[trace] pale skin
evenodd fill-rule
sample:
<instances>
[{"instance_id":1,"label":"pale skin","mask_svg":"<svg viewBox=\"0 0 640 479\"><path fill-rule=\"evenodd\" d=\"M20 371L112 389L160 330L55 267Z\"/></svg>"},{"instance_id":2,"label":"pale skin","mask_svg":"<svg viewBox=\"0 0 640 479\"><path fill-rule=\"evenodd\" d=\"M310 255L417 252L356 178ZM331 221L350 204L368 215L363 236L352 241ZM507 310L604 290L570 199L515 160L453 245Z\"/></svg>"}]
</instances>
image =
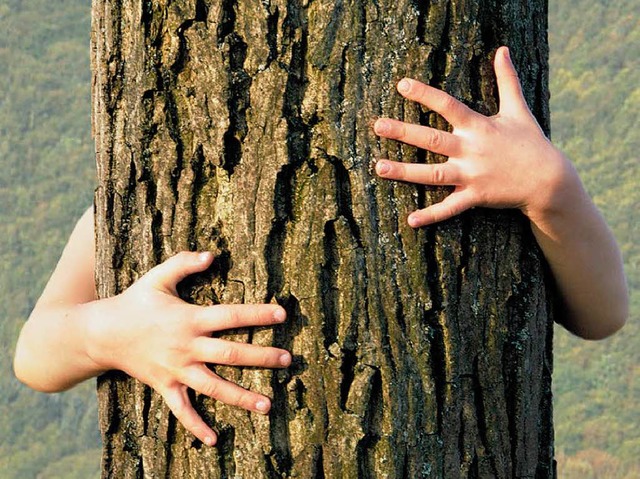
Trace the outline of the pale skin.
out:
<instances>
[{"instance_id":1,"label":"pale skin","mask_svg":"<svg viewBox=\"0 0 640 479\"><path fill-rule=\"evenodd\" d=\"M179 421L204 444L215 445L216 435L192 407L186 391L190 388L224 402L263 414L270 410L269 398L222 379L206 366L210 364L280 368L291 364L291 354L280 349L226 341L211 337L212 333L239 327L276 325L285 321L285 311L278 305L221 305L205 307L187 304L178 297L175 286L188 275L205 270L213 260L211 253L179 253L147 273L122 294L98 301L94 287L94 230L92 210L88 210L77 224L46 287L21 332L13 365L18 378L34 389L47 392L61 391L110 370L121 370L158 391ZM517 76L504 46L496 54L495 66L500 96L500 113L491 117L480 116L444 92L407 78L398 84L400 94L441 114L453 127L451 133L385 118L375 121L375 133L450 157L445 163L434 165L400 163L385 159L377 162L375 171L384 178L428 185L450 185L456 188L445 200L410 214L407 220L412 227L419 227L447 219L475 206L519 209L530 219L532 230L550 265L564 301L561 323L580 337L595 339L607 337L624 325L628 312L628 296L619 249L603 218L590 200L569 160L546 139L524 101Z\"/></svg>"},{"instance_id":2,"label":"pale skin","mask_svg":"<svg viewBox=\"0 0 640 479\"><path fill-rule=\"evenodd\" d=\"M217 436L192 407L187 393L188 387L225 403L266 415L271 407L269 398L222 379L208 368L207 364L282 368L291 364L291 353L281 349L234 342L211 337L212 333L240 327L276 325L286 321L286 312L279 305L220 305L204 307L188 304L177 296L176 285L187 276L207 269L213 259L212 253L181 252L150 270L122 294L107 299L97 300L94 285L94 233L93 214L90 208L79 220L46 287L22 330L17 344L14 365L16 375L22 382L39 391L54 392L65 390L87 379L111 370L121 370L153 388L162 395L174 415L192 434L207 445L215 445Z\"/></svg>"}]
</instances>

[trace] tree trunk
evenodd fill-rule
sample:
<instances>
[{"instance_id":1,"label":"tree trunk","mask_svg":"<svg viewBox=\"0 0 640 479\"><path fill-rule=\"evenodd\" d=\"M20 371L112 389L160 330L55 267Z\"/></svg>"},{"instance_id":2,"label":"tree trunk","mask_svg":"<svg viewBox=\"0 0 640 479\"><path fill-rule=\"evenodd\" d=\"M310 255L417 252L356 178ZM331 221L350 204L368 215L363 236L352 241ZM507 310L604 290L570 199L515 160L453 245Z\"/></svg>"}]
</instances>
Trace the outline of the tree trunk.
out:
<instances>
[{"instance_id":1,"label":"tree trunk","mask_svg":"<svg viewBox=\"0 0 640 479\"><path fill-rule=\"evenodd\" d=\"M221 404L205 397L193 397L198 411L220 434L217 448L203 447L172 417L159 394L120 373L106 374L99 382L104 477L279 478L555 477L551 401L551 296L544 263L524 217L517 212L476 210L439 225L414 230L405 223L408 212L443 198L447 190L384 181L373 174L373 160L383 157L411 162L438 162L444 158L375 137L369 125L373 118L387 116L444 128L444 120L395 94L395 82L407 75L445 89L485 115L498 111L491 53L502 43L511 46L527 98L544 129L548 127L546 0L329 1L325 0L141 0L93 0L94 131L96 139L99 185L96 193L97 277L101 298L119 293L154 265L181 250L211 250L218 256L210 272L183 284L183 298L197 303L277 301L288 310L289 320L281 327L235 331L233 339L291 349L295 363L285 371L214 367L218 374L274 398L268 418Z\"/></svg>"}]
</instances>

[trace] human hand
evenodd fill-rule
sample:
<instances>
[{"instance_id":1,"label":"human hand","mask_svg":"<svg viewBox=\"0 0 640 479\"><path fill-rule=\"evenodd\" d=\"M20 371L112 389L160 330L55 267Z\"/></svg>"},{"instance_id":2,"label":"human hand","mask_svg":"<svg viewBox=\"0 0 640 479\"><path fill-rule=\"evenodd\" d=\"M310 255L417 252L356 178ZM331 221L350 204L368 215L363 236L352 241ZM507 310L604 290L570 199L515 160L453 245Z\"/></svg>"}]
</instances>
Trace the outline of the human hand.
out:
<instances>
[{"instance_id":1,"label":"human hand","mask_svg":"<svg viewBox=\"0 0 640 479\"><path fill-rule=\"evenodd\" d=\"M377 161L376 173L384 178L423 184L454 187L453 192L442 201L410 214L407 221L413 228L448 219L476 206L496 208L518 208L532 220L548 214L573 190L580 189L581 183L571 163L545 136L526 104L517 75L506 48L501 46L496 53L494 64L499 92L500 108L496 115L488 117L475 112L445 92L410 79L402 79L396 87L405 98L416 101L442 115L453 126L452 133L386 118L378 119L374 125L375 134L393 139L449 157L446 162L437 164L410 164L385 160Z\"/></svg>"},{"instance_id":2,"label":"human hand","mask_svg":"<svg viewBox=\"0 0 640 479\"><path fill-rule=\"evenodd\" d=\"M290 366L292 356L285 350L212 338L210 333L236 328L252 326L267 326L284 322L286 315L284 309L276 305L218 305L205 307L188 304L179 298L176 289L177 284L187 276L207 269L213 260L212 253L181 252L152 269L120 295L86 305L97 309L92 312L88 335L90 357L104 370L119 369L153 388L162 396L177 419L192 433L205 444L212 445L216 443L216 435L193 408L187 393L188 388L226 403L264 414L272 407L269 398L250 391L223 379L208 368L207 364L280 368Z\"/></svg>"}]
</instances>

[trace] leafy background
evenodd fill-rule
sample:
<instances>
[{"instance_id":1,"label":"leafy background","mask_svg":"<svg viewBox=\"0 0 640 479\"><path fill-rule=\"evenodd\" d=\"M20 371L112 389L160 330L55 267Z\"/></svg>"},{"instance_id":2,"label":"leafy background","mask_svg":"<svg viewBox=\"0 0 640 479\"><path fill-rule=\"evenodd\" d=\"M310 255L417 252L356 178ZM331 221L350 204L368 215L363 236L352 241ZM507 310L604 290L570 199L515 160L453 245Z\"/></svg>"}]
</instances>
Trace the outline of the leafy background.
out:
<instances>
[{"instance_id":1,"label":"leafy background","mask_svg":"<svg viewBox=\"0 0 640 479\"><path fill-rule=\"evenodd\" d=\"M91 201L94 184L93 146L90 134L89 4L78 0L29 0L0 0L0 478L98 478L100 450L94 387L91 381L69 392L52 395L36 393L19 384L12 374L11 363L16 337L54 265L76 219ZM631 320L621 333L603 342L585 342L557 328L554 382L556 439L560 478L640 478L640 351L638 347L640 306L640 247L637 242L640 225L640 161L640 3L635 0L557 0L550 5L551 76L553 140L575 161L592 196L610 223L622 248L632 296Z\"/></svg>"}]
</instances>

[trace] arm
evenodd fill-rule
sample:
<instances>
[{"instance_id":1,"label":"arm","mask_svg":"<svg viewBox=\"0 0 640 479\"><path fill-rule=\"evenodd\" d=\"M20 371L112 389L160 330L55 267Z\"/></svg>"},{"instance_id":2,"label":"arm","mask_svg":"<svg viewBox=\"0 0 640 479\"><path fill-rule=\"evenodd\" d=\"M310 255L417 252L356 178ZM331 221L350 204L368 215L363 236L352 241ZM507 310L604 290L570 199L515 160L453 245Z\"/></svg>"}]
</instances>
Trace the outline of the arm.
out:
<instances>
[{"instance_id":1,"label":"arm","mask_svg":"<svg viewBox=\"0 0 640 479\"><path fill-rule=\"evenodd\" d=\"M23 327L17 343L14 364L16 376L23 382L34 389L44 392L56 392L67 389L86 379L100 374L109 369L95 363L88 354L87 333L86 305L96 299L93 275L94 263L93 214L90 208L82 216L72 233L57 265L41 296L37 302L28 320Z\"/></svg>"},{"instance_id":2,"label":"arm","mask_svg":"<svg viewBox=\"0 0 640 479\"><path fill-rule=\"evenodd\" d=\"M271 406L267 397L244 389L219 377L207 367L208 363L276 368L289 366L291 355L284 350L211 338L212 332L247 326L267 326L283 322L286 315L281 307L274 305L220 305L205 307L191 305L178 298L176 285L187 276L207 269L213 260L211 253L180 253L149 271L125 292L112 298L97 300L94 287L94 232L92 211L88 210L78 222L46 287L19 336L14 362L15 375L23 382L36 390L54 392L67 389L84 380L113 369L121 370L154 388L161 394L174 414L188 430L206 444L213 445L217 436L192 407L186 390L190 388L229 404L266 414Z\"/></svg>"},{"instance_id":3,"label":"arm","mask_svg":"<svg viewBox=\"0 0 640 479\"><path fill-rule=\"evenodd\" d=\"M496 52L495 67L500 98L500 112L494 116L486 117L473 111L446 93L413 80L405 79L398 84L398 90L405 98L416 101L441 114L453 127L452 133L389 119L378 119L373 128L378 135L408 143L449 157L445 163L431 165L402 163L385 160L377 162L376 171L381 177L430 185L452 185L455 189L445 200L410 214L407 220L411 226L418 227L447 219L473 207L518 208L529 218L532 230L551 268L563 300L563 309L560 321L567 329L584 338L599 339L612 334L623 326L628 315L628 294L621 255L612 233L586 192L572 164L544 135L525 102L517 75L505 46Z\"/></svg>"}]
</instances>

